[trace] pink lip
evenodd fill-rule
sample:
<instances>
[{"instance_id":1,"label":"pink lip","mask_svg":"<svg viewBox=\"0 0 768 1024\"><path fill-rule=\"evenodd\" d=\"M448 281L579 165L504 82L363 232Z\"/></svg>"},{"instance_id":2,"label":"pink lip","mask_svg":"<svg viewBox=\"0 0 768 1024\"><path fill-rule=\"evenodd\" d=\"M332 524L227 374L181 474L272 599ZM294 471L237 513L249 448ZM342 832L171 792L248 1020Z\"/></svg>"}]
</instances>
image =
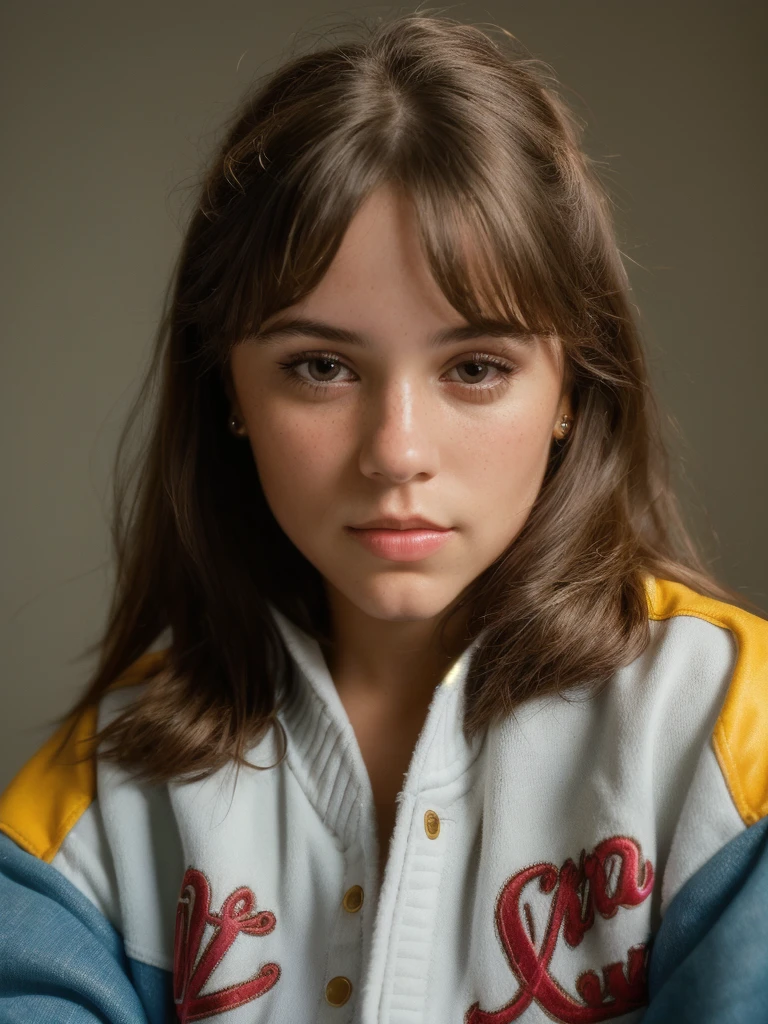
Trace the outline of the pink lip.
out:
<instances>
[{"instance_id":1,"label":"pink lip","mask_svg":"<svg viewBox=\"0 0 768 1024\"><path fill-rule=\"evenodd\" d=\"M349 532L369 551L379 557L397 561L415 561L427 556L440 548L454 533L453 529L442 530L430 529L412 529L406 530L384 529L359 529L348 527Z\"/></svg>"}]
</instances>

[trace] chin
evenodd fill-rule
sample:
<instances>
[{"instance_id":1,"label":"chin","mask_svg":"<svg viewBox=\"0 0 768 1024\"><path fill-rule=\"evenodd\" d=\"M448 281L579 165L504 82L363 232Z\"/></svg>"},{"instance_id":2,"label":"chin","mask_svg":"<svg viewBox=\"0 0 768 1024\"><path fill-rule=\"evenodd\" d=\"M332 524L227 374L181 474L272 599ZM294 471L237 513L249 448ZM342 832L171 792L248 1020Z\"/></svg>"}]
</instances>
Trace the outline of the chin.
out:
<instances>
[{"instance_id":1,"label":"chin","mask_svg":"<svg viewBox=\"0 0 768 1024\"><path fill-rule=\"evenodd\" d=\"M390 621L430 621L442 614L459 594L453 588L449 591L424 578L418 579L413 576L409 579L402 571L396 575L400 578L392 578L393 574L389 571L387 579L371 580L369 586L347 585L343 582L330 581L331 599L351 603L362 613L374 619Z\"/></svg>"}]
</instances>

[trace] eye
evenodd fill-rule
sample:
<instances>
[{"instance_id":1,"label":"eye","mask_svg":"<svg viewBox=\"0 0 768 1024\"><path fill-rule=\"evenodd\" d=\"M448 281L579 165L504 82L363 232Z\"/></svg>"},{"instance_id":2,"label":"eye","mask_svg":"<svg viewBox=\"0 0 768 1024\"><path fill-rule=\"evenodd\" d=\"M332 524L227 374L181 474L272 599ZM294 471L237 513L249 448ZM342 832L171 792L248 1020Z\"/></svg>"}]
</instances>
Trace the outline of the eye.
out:
<instances>
[{"instance_id":1,"label":"eye","mask_svg":"<svg viewBox=\"0 0 768 1024\"><path fill-rule=\"evenodd\" d=\"M300 387L307 387L314 393L329 392L334 388L342 387L346 382L336 382L337 367L349 368L338 356L328 352L302 352L287 360L278 364L286 374L290 382ZM448 372L458 371L462 368L469 368L469 381L462 380L456 381L465 392L493 392L508 385L520 368L508 361L485 353L475 352L456 363ZM320 367L319 372L321 376L326 375L326 380L308 378L298 372L298 366L315 364ZM494 373L495 382L490 384L485 383L488 373L483 369L489 366Z\"/></svg>"},{"instance_id":2,"label":"eye","mask_svg":"<svg viewBox=\"0 0 768 1024\"><path fill-rule=\"evenodd\" d=\"M478 383L478 375L476 371L479 368L482 374L484 368L491 367L503 375L514 373L514 368L510 366L503 361L494 357L484 357L479 355L473 356L468 360L463 360L455 365L452 369L458 371L466 367L470 368L469 381L462 381L470 385ZM486 379L488 375L486 371L485 377L481 377L480 384ZM500 385L496 384L494 385L486 385L486 387L495 387Z\"/></svg>"}]
</instances>

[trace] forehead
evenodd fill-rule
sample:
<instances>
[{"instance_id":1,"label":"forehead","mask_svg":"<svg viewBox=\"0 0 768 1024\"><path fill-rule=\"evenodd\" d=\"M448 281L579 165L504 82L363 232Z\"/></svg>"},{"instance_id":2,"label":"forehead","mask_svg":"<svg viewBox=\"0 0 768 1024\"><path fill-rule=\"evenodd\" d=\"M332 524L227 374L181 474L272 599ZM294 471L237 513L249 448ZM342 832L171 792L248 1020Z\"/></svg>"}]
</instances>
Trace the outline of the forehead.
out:
<instances>
[{"instance_id":1,"label":"forehead","mask_svg":"<svg viewBox=\"0 0 768 1024\"><path fill-rule=\"evenodd\" d=\"M431 315L444 322L461 320L435 280L421 238L415 208L408 198L388 187L373 192L363 203L347 226L338 249L320 281L298 306L296 312L312 311L315 315L327 317L331 311L349 311L366 319L372 316L390 316L400 311L404 316Z\"/></svg>"},{"instance_id":2,"label":"forehead","mask_svg":"<svg viewBox=\"0 0 768 1024\"><path fill-rule=\"evenodd\" d=\"M416 209L409 197L384 185L367 197L349 224L339 246L321 279L296 303L270 315L262 322L259 334L266 340L301 333L367 347L377 326L418 325L419 333L427 335L430 347L487 335L515 337L522 340L533 335L519 315L501 317L499 308L478 309L484 304L478 299L471 316L454 304L435 278L420 231ZM458 244L462 249L455 271L464 280L479 281L483 278L478 242L464 230Z\"/></svg>"}]
</instances>

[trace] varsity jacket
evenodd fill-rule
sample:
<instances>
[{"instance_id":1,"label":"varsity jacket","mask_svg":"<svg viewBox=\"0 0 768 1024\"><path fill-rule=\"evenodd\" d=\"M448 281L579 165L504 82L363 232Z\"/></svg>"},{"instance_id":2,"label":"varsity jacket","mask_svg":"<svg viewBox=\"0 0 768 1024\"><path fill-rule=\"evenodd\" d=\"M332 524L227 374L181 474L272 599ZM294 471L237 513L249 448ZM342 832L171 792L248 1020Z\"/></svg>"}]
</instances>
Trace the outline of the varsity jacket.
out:
<instances>
[{"instance_id":1,"label":"varsity jacket","mask_svg":"<svg viewBox=\"0 0 768 1024\"><path fill-rule=\"evenodd\" d=\"M679 584L647 578L651 644L594 699L537 698L467 743L461 729L464 682L480 637L462 653L436 688L398 799L396 821L381 886L372 791L359 748L317 642L270 605L300 682L295 703L279 712L287 740L287 758L265 771L223 769L204 781L150 786L112 765L52 756L57 734L21 769L0 800L0 1019L3 1024L156 1024L214 1019L221 1024L485 1024L618 1021L622 1024L765 1024L768 1020L768 622L727 603L706 598ZM73 745L104 724L137 695L163 652L151 651L78 724ZM274 765L280 750L272 733L248 752L253 764Z\"/></svg>"}]
</instances>

